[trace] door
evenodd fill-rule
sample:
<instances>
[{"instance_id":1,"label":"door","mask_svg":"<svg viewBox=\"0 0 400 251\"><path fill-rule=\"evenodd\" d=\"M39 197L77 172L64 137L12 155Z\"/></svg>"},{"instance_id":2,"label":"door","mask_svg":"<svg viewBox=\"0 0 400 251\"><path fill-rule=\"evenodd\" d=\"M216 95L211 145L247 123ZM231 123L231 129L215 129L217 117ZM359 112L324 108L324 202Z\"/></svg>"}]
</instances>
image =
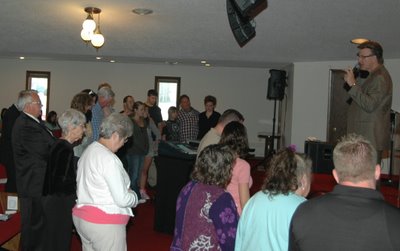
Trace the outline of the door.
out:
<instances>
[{"instance_id":1,"label":"door","mask_svg":"<svg viewBox=\"0 0 400 251\"><path fill-rule=\"evenodd\" d=\"M343 78L345 72L342 70L331 69L330 74L330 97L328 111L328 124L327 141L331 144L336 145L339 139L346 134L347 128L347 111L349 106L347 102L349 97L344 87L345 82Z\"/></svg>"}]
</instances>

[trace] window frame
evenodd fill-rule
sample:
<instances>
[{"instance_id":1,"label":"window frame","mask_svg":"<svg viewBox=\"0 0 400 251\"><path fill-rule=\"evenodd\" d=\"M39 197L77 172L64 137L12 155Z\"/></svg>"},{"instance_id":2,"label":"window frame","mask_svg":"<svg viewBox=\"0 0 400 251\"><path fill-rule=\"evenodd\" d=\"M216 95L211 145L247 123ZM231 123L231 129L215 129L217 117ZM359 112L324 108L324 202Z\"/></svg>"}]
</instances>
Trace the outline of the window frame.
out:
<instances>
[{"instance_id":1,"label":"window frame","mask_svg":"<svg viewBox=\"0 0 400 251\"><path fill-rule=\"evenodd\" d=\"M157 103L159 106L160 102L160 83L164 82L165 83L175 83L177 84L176 97L176 102L175 106L179 109L179 101L180 93L181 81L181 77L163 76L155 76L155 84L154 88L159 94L157 98ZM164 116L163 115L163 119L167 121L168 117L164 118Z\"/></svg>"},{"instance_id":2,"label":"window frame","mask_svg":"<svg viewBox=\"0 0 400 251\"><path fill-rule=\"evenodd\" d=\"M45 111L42 110L42 119L44 119L45 121L46 116L49 111L50 97L50 88L51 72L47 71L26 71L26 90L28 90L32 89L32 78L42 78L47 80L46 92L42 92L38 90L39 94L41 93L46 97L45 106Z\"/></svg>"}]
</instances>

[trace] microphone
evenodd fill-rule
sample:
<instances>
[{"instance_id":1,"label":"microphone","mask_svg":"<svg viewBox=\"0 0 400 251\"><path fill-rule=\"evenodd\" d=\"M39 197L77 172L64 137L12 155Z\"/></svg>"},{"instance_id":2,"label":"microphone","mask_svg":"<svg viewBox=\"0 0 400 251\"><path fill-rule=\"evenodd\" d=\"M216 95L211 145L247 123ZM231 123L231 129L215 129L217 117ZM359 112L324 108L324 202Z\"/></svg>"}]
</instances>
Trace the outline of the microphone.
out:
<instances>
[{"instance_id":1,"label":"microphone","mask_svg":"<svg viewBox=\"0 0 400 251\"><path fill-rule=\"evenodd\" d=\"M353 67L352 71L355 79L357 79L358 75L359 77L360 71L360 66L358 63ZM344 89L348 92L351 88L347 83L346 81L343 86Z\"/></svg>"},{"instance_id":2,"label":"microphone","mask_svg":"<svg viewBox=\"0 0 400 251\"><path fill-rule=\"evenodd\" d=\"M360 66L358 62L353 68L352 71L355 79L357 79L359 77L360 73ZM352 88L345 82L343 86L343 87L347 92ZM350 98L346 100L346 103L350 105L352 103L352 99L350 96Z\"/></svg>"},{"instance_id":3,"label":"microphone","mask_svg":"<svg viewBox=\"0 0 400 251\"><path fill-rule=\"evenodd\" d=\"M360 71L360 66L358 62L354 67L352 71L353 71L354 78L357 79L359 77L360 73L361 69Z\"/></svg>"}]
</instances>

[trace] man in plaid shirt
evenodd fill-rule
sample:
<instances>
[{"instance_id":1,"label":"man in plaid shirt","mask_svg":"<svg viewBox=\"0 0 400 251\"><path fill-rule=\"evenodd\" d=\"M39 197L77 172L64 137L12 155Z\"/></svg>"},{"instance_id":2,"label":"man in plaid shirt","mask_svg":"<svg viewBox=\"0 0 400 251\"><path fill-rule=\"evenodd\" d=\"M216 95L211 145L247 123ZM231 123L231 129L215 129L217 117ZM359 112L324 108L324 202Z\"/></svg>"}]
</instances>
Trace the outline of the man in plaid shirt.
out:
<instances>
[{"instance_id":1,"label":"man in plaid shirt","mask_svg":"<svg viewBox=\"0 0 400 251\"><path fill-rule=\"evenodd\" d=\"M180 96L179 101L181 109L179 110L177 119L180 124L180 142L186 142L190 140L197 140L198 130L199 112L195 109L191 107L190 98L185 94Z\"/></svg>"}]
</instances>

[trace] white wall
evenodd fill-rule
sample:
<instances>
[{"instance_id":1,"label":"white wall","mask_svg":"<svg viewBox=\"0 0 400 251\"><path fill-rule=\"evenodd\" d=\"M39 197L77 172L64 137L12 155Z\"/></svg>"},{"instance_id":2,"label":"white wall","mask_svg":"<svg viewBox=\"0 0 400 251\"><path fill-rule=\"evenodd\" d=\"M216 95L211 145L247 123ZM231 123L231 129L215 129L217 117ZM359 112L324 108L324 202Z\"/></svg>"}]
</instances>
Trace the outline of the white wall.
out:
<instances>
[{"instance_id":1,"label":"white wall","mask_svg":"<svg viewBox=\"0 0 400 251\"><path fill-rule=\"evenodd\" d=\"M330 69L342 69L354 66L354 61L336 61L334 62L303 62L294 64L293 81L293 105L291 129L291 138L287 141L297 145L299 151L303 151L304 147L304 142L307 137L312 136L324 141L326 140L327 132L327 117L329 97ZM393 100L392 109L399 112L400 110L400 99L398 93L400 93L400 59L394 60L385 60L385 65L391 75L393 83Z\"/></svg>"},{"instance_id":2,"label":"white wall","mask_svg":"<svg viewBox=\"0 0 400 251\"><path fill-rule=\"evenodd\" d=\"M0 83L1 87L0 102L0 107L7 107L16 100L17 93L25 87L26 71L51 71L50 109L60 113L69 106L71 97L83 89L89 88L96 90L99 83L109 82L116 94L116 109L121 110L123 97L129 94L135 97L135 100L145 100L148 89L154 88L154 76L172 76L181 77L181 94L187 94L191 97L192 106L200 111L204 111L203 98L209 94L216 96L218 101L217 110L222 113L226 108L233 108L239 110L245 117L245 124L248 130L250 146L256 148L256 155L262 156L264 152L264 141L256 136L259 131L272 132L273 102L266 99L266 93L269 74L268 69L235 68L182 66L140 64L128 64L88 62L15 60L1 59L0 64Z\"/></svg>"},{"instance_id":3,"label":"white wall","mask_svg":"<svg viewBox=\"0 0 400 251\"><path fill-rule=\"evenodd\" d=\"M221 112L228 108L234 108L242 112L245 117L245 124L248 130L250 146L256 148L256 156L263 156L264 150L264 140L257 138L258 131L272 133L273 101L266 99L267 86L269 75L269 69L234 68L182 66L140 64L128 64L89 62L79 62L12 60L0 59L0 107L7 107L16 100L17 93L25 87L26 70L51 71L51 84L50 109L59 113L69 106L72 96L83 89L88 88L97 89L98 83L109 82L116 93L116 110L121 109L122 98L127 95L133 95L135 99L145 101L147 90L154 87L154 76L172 76L181 77L181 94L188 94L191 98L192 106L203 112L203 97L209 94L216 96L218 100L217 110ZM308 62L296 63L287 69L289 77L287 91L287 100L285 136L284 145L296 144L299 151L303 151L305 139L310 135L326 141L328 103L329 97L329 75L330 69L340 69L353 66L355 61L336 61L334 62ZM400 111L400 79L400 59L394 60L385 60L385 64L391 75L394 84L393 97L393 106L394 111Z\"/></svg>"}]
</instances>

